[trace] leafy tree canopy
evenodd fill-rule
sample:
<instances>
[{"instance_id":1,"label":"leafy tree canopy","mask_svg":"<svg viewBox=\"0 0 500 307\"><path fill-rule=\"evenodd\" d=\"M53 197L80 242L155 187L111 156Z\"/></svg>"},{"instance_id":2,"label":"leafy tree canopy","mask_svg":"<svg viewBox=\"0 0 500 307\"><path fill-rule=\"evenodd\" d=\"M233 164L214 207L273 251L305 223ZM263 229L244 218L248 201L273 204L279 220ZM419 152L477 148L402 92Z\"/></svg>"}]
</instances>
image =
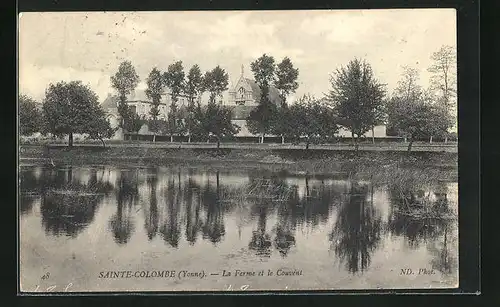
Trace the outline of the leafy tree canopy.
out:
<instances>
[{"instance_id":1,"label":"leafy tree canopy","mask_svg":"<svg viewBox=\"0 0 500 307\"><path fill-rule=\"evenodd\" d=\"M286 104L286 99L288 95L296 91L298 87L297 79L299 74L298 68L294 68L291 60L287 57L285 57L282 62L277 65L276 70L275 86L280 93L280 97L282 100L283 104Z\"/></svg>"},{"instance_id":2,"label":"leafy tree canopy","mask_svg":"<svg viewBox=\"0 0 500 307\"><path fill-rule=\"evenodd\" d=\"M222 95L222 93L228 89L229 79L227 72L219 66L216 66L213 70L206 72L203 81L203 88L210 93L210 102L215 102L216 98Z\"/></svg>"},{"instance_id":3,"label":"leafy tree canopy","mask_svg":"<svg viewBox=\"0 0 500 307\"><path fill-rule=\"evenodd\" d=\"M349 127L352 133L358 138L373 127L381 122L384 117L384 99L385 91L384 86L375 79L371 66L367 63L358 59L354 59L348 63L348 65L337 70L330 80L332 88L328 96L333 103L335 112L340 118L349 123Z\"/></svg>"},{"instance_id":4,"label":"leafy tree canopy","mask_svg":"<svg viewBox=\"0 0 500 307\"><path fill-rule=\"evenodd\" d=\"M34 133L42 131L42 113L39 108L39 104L32 98L26 95L19 95L19 130L20 134L25 136L30 135Z\"/></svg>"}]
</instances>

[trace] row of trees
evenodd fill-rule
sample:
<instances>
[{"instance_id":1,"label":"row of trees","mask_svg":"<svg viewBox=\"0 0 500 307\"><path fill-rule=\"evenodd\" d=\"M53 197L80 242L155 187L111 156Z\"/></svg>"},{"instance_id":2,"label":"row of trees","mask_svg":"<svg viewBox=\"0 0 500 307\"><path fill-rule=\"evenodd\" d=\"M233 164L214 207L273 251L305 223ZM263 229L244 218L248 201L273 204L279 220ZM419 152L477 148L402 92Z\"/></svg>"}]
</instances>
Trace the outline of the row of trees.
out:
<instances>
[{"instance_id":1,"label":"row of trees","mask_svg":"<svg viewBox=\"0 0 500 307\"><path fill-rule=\"evenodd\" d=\"M188 134L190 143L192 134L206 136L212 134L216 136L219 144L222 137L226 135L231 135L238 132L238 127L231 123L231 110L216 103L217 98L228 89L229 78L227 72L219 66L202 74L198 65L193 65L186 76L181 60L169 65L167 71L161 72L158 68L154 67L149 74L146 81L147 86L146 95L151 102L151 107L147 120L149 130L153 132L153 142L158 133L170 135L172 141L174 135L181 135ZM139 78L130 60L121 63L116 74L111 77L111 83L120 97L118 110L120 118L120 127L127 131L136 131L140 128L135 124L141 119L127 106L126 97L138 86ZM168 115L166 120L160 118L160 112L159 107L164 94L170 95L171 99ZM188 99L188 104L184 115L179 111L178 102L180 95L185 95ZM209 92L209 100L206 106L201 106L201 95L205 92Z\"/></svg>"},{"instance_id":2,"label":"row of trees","mask_svg":"<svg viewBox=\"0 0 500 307\"><path fill-rule=\"evenodd\" d=\"M357 58L335 71L330 80L331 89L324 99L318 99L307 94L291 105L287 105L287 97L298 88L297 80L299 73L287 56L277 65L273 57L265 54L250 64L261 94L256 108L252 110L247 120L247 126L250 132L260 136L260 143L269 134L285 137L295 140L305 138L307 149L310 143L325 142L333 139L341 127L348 128L351 132L354 145L358 149L359 139L374 126L385 123L399 135L409 139L409 151L415 138L445 136L454 122L451 112L456 94L456 81L453 68L455 61L454 49L446 45L432 55L433 64L428 71L432 73L431 86L425 90L419 85L418 70L409 67L405 68L397 87L391 96L387 95L385 86L376 79L370 64ZM198 65L192 66L186 76L181 60L170 64L165 72L153 67L147 78L146 94L152 105L148 119L140 118L127 104L127 96L131 94L139 83L139 77L130 61L121 62L115 75L111 77L111 83L119 96L118 112L120 117L119 126L126 131L138 131L143 123L147 122L150 131L154 133L153 142L158 134L175 135L184 135L201 137L208 140L211 135L216 137L218 146L222 138L237 134L240 128L232 122L232 111L230 107L219 104L217 100L228 87L228 73L219 66L202 74ZM36 101L26 96L20 96L20 129L22 134L30 134L34 132L49 132L57 136L68 135L71 147L73 133L84 133L95 139L111 138L115 131L110 126L105 113L98 102L97 95L87 86L78 81L51 84L47 88L42 110L38 110ZM166 120L160 117L159 109L161 97L166 94L170 95L171 102ZM189 98L186 110L180 112L177 102L181 94ZM270 93L271 85L279 91L279 98L272 101L273 97ZM202 106L201 97L204 92L209 92L208 104Z\"/></svg>"},{"instance_id":3,"label":"row of trees","mask_svg":"<svg viewBox=\"0 0 500 307\"><path fill-rule=\"evenodd\" d=\"M310 142L323 142L332 139L341 127L348 128L351 132L354 145L357 151L360 138L377 125L386 124L399 135L409 139L408 150L409 152L415 139L427 137L439 136L447 139L448 131L454 124L454 118L451 114L456 96L456 76L454 72L455 54L454 49L449 46L444 46L432 55L433 64L428 70L432 75L429 89L425 90L419 85L419 74L416 69L405 67L397 87L392 95L387 95L386 87L376 79L370 64L355 58L345 66L338 68L330 78L331 89L324 99L317 99L307 94L289 107L286 102L286 96L297 89L298 70L286 58L278 67L277 74L275 74L274 58L265 54L250 65L255 79L261 90L259 105L251 113L247 121L249 131L255 134L260 134L262 143L265 134L281 135L284 143L284 136L296 139L302 137L306 139L306 149ZM273 83L278 86L285 84L286 91L281 92L281 105L269 100L269 85ZM283 64L287 69L280 68Z\"/></svg>"}]
</instances>

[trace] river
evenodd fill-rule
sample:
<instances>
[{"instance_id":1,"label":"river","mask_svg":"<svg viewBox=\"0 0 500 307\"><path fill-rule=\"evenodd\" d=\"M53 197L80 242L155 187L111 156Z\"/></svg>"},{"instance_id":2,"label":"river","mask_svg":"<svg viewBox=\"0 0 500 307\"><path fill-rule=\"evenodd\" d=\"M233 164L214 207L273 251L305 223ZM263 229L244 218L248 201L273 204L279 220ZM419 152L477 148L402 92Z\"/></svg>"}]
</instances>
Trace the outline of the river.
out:
<instances>
[{"instance_id":1,"label":"river","mask_svg":"<svg viewBox=\"0 0 500 307\"><path fill-rule=\"evenodd\" d=\"M295 290L438 288L456 287L458 283L458 228L456 219L417 218L402 214L403 202L439 204L451 212L457 212L458 182L441 182L426 189L405 188L404 196L387 185L376 185L368 181L354 181L347 178L299 176L282 173L219 170L203 171L186 168L87 166L69 166L51 167L33 165L22 166L19 173L20 185L19 219L21 291L176 291Z\"/></svg>"}]
</instances>

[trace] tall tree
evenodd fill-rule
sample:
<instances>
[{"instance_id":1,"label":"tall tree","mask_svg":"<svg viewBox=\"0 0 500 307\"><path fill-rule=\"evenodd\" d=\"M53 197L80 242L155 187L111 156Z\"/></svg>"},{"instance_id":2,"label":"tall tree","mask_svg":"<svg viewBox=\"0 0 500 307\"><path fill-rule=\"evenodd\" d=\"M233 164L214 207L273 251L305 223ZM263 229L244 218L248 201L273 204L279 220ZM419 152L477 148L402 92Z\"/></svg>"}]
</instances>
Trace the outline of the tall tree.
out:
<instances>
[{"instance_id":1,"label":"tall tree","mask_svg":"<svg viewBox=\"0 0 500 307\"><path fill-rule=\"evenodd\" d=\"M444 45L438 51L434 52L431 57L433 64L427 70L432 73L431 80L431 88L439 93L440 101L448 108L450 108L454 98L456 97L456 50L451 46Z\"/></svg>"},{"instance_id":2,"label":"tall tree","mask_svg":"<svg viewBox=\"0 0 500 307\"><path fill-rule=\"evenodd\" d=\"M92 115L91 120L88 125L88 130L86 131L89 135L90 139L100 140L105 148L106 145L104 139L112 138L118 128L111 128L110 124L107 118L105 111L99 106L91 111Z\"/></svg>"},{"instance_id":3,"label":"tall tree","mask_svg":"<svg viewBox=\"0 0 500 307\"><path fill-rule=\"evenodd\" d=\"M292 111L290 107L286 105L276 109L274 118L272 119L273 124L271 128L271 131L273 134L281 136L281 141L283 145L285 142L285 137L294 137L296 129L295 123L293 121ZM259 128L254 127L255 130Z\"/></svg>"},{"instance_id":4,"label":"tall tree","mask_svg":"<svg viewBox=\"0 0 500 307\"><path fill-rule=\"evenodd\" d=\"M337 115L346 122L351 132L356 151L358 150L359 140L361 136L383 120L384 97L385 93L384 86L375 79L371 66L367 63L358 59L354 59L348 63L346 67L340 67L330 79L332 89L327 97L334 102L334 109Z\"/></svg>"},{"instance_id":5,"label":"tall tree","mask_svg":"<svg viewBox=\"0 0 500 307\"><path fill-rule=\"evenodd\" d=\"M167 70L164 74L164 78L166 86L170 89L171 103L169 112L167 116L167 126L166 124L167 133L170 134L171 142L173 142L173 135L183 133L184 127L182 119L177 105L178 99L184 89L184 81L185 75L183 66L181 60L169 65Z\"/></svg>"},{"instance_id":6,"label":"tall tree","mask_svg":"<svg viewBox=\"0 0 500 307\"><path fill-rule=\"evenodd\" d=\"M282 106L286 105L286 100L289 94L293 93L297 90L298 86L297 80L299 72L298 68L294 68L291 60L286 56L276 67L276 73L275 80L274 84L276 88L280 93L280 97L282 102Z\"/></svg>"},{"instance_id":7,"label":"tall tree","mask_svg":"<svg viewBox=\"0 0 500 307\"><path fill-rule=\"evenodd\" d=\"M133 117L132 113L126 103L127 97L137 86L140 80L138 75L136 72L134 67L130 61L123 61L119 66L117 73L113 76L111 76L111 84L113 88L117 91L120 99L118 107L118 112L121 118L120 125L123 129L127 130L132 125Z\"/></svg>"},{"instance_id":8,"label":"tall tree","mask_svg":"<svg viewBox=\"0 0 500 307\"><path fill-rule=\"evenodd\" d=\"M227 106L220 105L215 102L211 101L206 107L203 113L204 114L203 125L208 132L217 138L217 148L220 148L220 143L223 137L233 136L239 132L240 126L233 124L231 120L232 116L232 110Z\"/></svg>"},{"instance_id":9,"label":"tall tree","mask_svg":"<svg viewBox=\"0 0 500 307\"><path fill-rule=\"evenodd\" d=\"M19 95L19 130L20 134L25 136L30 135L37 132L41 132L42 128L42 122L41 118L42 114L38 107L38 103L32 98L26 95Z\"/></svg>"},{"instance_id":10,"label":"tall tree","mask_svg":"<svg viewBox=\"0 0 500 307\"><path fill-rule=\"evenodd\" d=\"M407 151L410 152L412 148L413 141L417 138L421 138L429 136L432 132L436 133L438 129L433 127L433 121L438 120L437 114L439 114L433 105L425 102L423 99L419 98L420 99L409 100L403 97L394 96L389 100L387 109L389 121L398 134L408 138L409 142Z\"/></svg>"},{"instance_id":11,"label":"tall tree","mask_svg":"<svg viewBox=\"0 0 500 307\"><path fill-rule=\"evenodd\" d=\"M411 151L412 145L416 138L430 137L431 141L433 135L441 136L445 136L448 129L452 122L451 116L446 110L446 105L434 103L435 97L431 91L424 91L419 84L419 74L417 70L405 66L397 87L394 92L393 96L389 101L387 107L388 123L399 135L409 139L408 151Z\"/></svg>"},{"instance_id":12,"label":"tall tree","mask_svg":"<svg viewBox=\"0 0 500 307\"><path fill-rule=\"evenodd\" d=\"M209 102L214 102L215 104L217 98L221 97L222 93L228 89L229 79L227 72L219 66L216 66L213 70L206 72L203 79L203 87L206 91L210 93Z\"/></svg>"},{"instance_id":13,"label":"tall tree","mask_svg":"<svg viewBox=\"0 0 500 307\"><path fill-rule=\"evenodd\" d=\"M275 135L280 135L282 140L283 145L285 141L285 136L289 131L291 122L288 119L289 111L287 108L287 98L289 94L293 93L297 90L298 86L297 80L299 72L298 68L294 68L291 61L287 56L276 66L274 86L280 92L281 105L281 109L277 110L278 114L276 114L272 131Z\"/></svg>"},{"instance_id":14,"label":"tall tree","mask_svg":"<svg viewBox=\"0 0 500 307\"><path fill-rule=\"evenodd\" d=\"M433 63L427 70L432 74L431 79L431 88L437 96L436 102L442 105L450 114L454 122L452 126L457 124L456 105L457 84L456 75L456 48L446 45L441 47L438 51L434 52L431 57ZM445 142L447 141L447 137L445 137Z\"/></svg>"},{"instance_id":15,"label":"tall tree","mask_svg":"<svg viewBox=\"0 0 500 307\"><path fill-rule=\"evenodd\" d=\"M254 75L254 79L261 89L264 87L268 87L274 82L275 78L275 61L274 57L264 54L253 62L251 64L251 69Z\"/></svg>"},{"instance_id":16,"label":"tall tree","mask_svg":"<svg viewBox=\"0 0 500 307\"><path fill-rule=\"evenodd\" d=\"M188 134L188 142L191 142L191 138L196 124L196 99L200 97L203 92L203 77L199 66L195 64L191 68L188 73L187 78L185 89L185 92L188 97L189 102L188 102L186 118L186 126Z\"/></svg>"},{"instance_id":17,"label":"tall tree","mask_svg":"<svg viewBox=\"0 0 500 307\"><path fill-rule=\"evenodd\" d=\"M333 137L338 130L338 127L335 121L333 110L326 105L322 104L312 96L308 95L305 95L300 98L298 102L290 106L290 110L291 118L288 119L294 124L297 137L305 137L307 150L309 147L310 143L317 143Z\"/></svg>"},{"instance_id":18,"label":"tall tree","mask_svg":"<svg viewBox=\"0 0 500 307\"><path fill-rule=\"evenodd\" d=\"M67 134L69 137L68 147L73 147L73 133L79 133L83 134L88 133L95 137L95 127L92 126L98 121L102 120L106 121L104 112L99 104L97 95L87 86L83 85L81 81L72 81L68 83L62 81L55 84L50 84L46 91L43 106L43 112L49 132L57 136L61 136Z\"/></svg>"},{"instance_id":19,"label":"tall tree","mask_svg":"<svg viewBox=\"0 0 500 307\"><path fill-rule=\"evenodd\" d=\"M251 63L251 69L254 75L254 78L260 89L261 94L258 106L252 110L247 121L247 125L251 133L256 134L260 134L260 143L263 143L265 135L271 133L273 126L273 122L276 117L277 111L276 105L270 100L269 93L271 84L273 84L275 79L275 62L274 57L264 54L259 58Z\"/></svg>"},{"instance_id":20,"label":"tall tree","mask_svg":"<svg viewBox=\"0 0 500 307\"><path fill-rule=\"evenodd\" d=\"M158 117L160 114L159 106L161 101L161 97L163 93L164 89L164 79L160 71L154 66L147 79L147 88L145 92L147 97L151 100L152 107L149 112L150 116L149 125L149 130L153 132L153 143L156 139L156 135L159 130L160 126L159 127Z\"/></svg>"},{"instance_id":21,"label":"tall tree","mask_svg":"<svg viewBox=\"0 0 500 307\"><path fill-rule=\"evenodd\" d=\"M419 72L417 69L407 66L403 66L403 72L397 86L395 90L395 95L402 98L407 99L416 99L421 97L424 93L423 89L419 84Z\"/></svg>"}]
</instances>

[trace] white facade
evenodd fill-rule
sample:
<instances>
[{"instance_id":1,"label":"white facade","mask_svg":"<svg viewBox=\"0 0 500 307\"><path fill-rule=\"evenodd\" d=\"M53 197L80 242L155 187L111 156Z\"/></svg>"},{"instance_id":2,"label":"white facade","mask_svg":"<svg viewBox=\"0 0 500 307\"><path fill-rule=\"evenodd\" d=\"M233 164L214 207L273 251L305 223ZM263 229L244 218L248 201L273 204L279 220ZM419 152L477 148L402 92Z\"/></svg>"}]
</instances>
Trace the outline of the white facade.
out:
<instances>
[{"instance_id":1,"label":"white facade","mask_svg":"<svg viewBox=\"0 0 500 307\"><path fill-rule=\"evenodd\" d=\"M374 126L373 132L372 130L367 131L363 136L368 138L375 137L375 138L386 137L386 126L384 125ZM353 136L352 135L350 130L342 126L340 126L340 128L336 136L349 138Z\"/></svg>"}]
</instances>

